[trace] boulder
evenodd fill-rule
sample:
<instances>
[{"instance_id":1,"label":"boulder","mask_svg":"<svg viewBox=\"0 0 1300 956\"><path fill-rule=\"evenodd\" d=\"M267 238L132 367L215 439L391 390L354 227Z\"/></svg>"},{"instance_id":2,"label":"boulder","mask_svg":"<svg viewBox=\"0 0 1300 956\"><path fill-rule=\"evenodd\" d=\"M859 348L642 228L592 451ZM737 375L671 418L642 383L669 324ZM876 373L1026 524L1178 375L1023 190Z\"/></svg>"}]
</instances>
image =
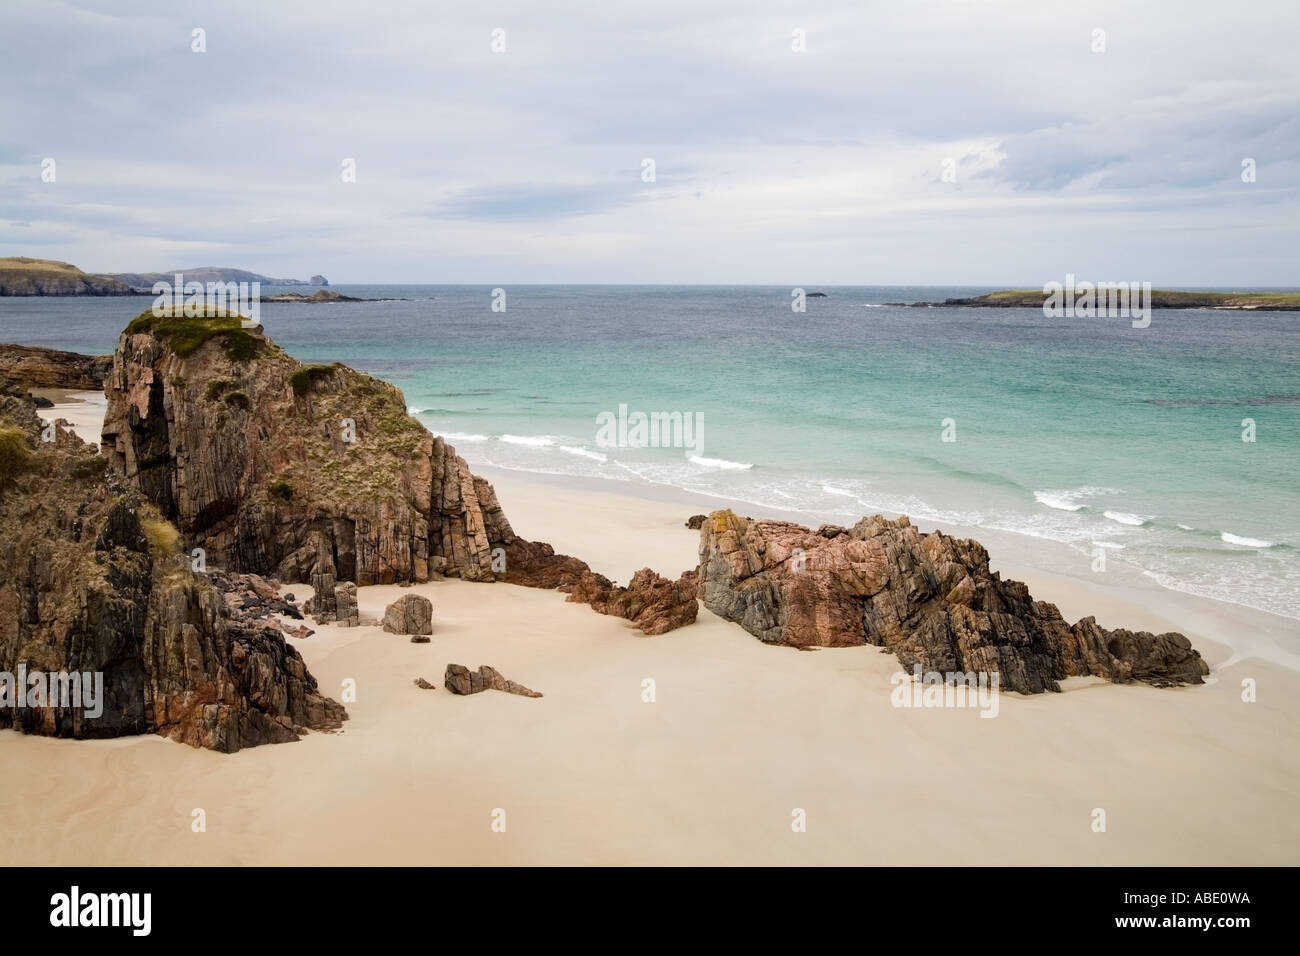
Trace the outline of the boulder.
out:
<instances>
[{"instance_id":1,"label":"boulder","mask_svg":"<svg viewBox=\"0 0 1300 956\"><path fill-rule=\"evenodd\" d=\"M404 595L386 608L382 624L383 630L389 633L420 636L432 634L432 602L427 598L417 595Z\"/></svg>"},{"instance_id":2,"label":"boulder","mask_svg":"<svg viewBox=\"0 0 1300 956\"><path fill-rule=\"evenodd\" d=\"M479 667L478 671L471 671L463 665L449 664L445 672L444 685L451 693L459 695L470 695L489 690L496 690L512 694L534 698L541 698L542 694L510 680L505 679L495 668L485 665Z\"/></svg>"}]
</instances>

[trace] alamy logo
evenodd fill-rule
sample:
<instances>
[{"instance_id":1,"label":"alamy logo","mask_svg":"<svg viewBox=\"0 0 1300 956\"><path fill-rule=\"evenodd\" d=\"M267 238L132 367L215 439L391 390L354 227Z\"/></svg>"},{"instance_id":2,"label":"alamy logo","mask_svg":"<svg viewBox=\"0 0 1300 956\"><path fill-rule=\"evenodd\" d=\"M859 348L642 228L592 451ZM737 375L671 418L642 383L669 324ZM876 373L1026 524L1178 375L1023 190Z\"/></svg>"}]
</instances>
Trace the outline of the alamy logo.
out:
<instances>
[{"instance_id":1,"label":"alamy logo","mask_svg":"<svg viewBox=\"0 0 1300 956\"><path fill-rule=\"evenodd\" d=\"M51 898L50 925L56 927L130 927L136 937L149 936L151 929L151 893L92 893L82 894L78 886L73 885L69 893L56 893Z\"/></svg>"},{"instance_id":2,"label":"alamy logo","mask_svg":"<svg viewBox=\"0 0 1300 956\"><path fill-rule=\"evenodd\" d=\"M103 672L56 672L28 671L25 664L20 664L16 674L0 670L0 709L40 708L51 707L70 709L83 709L87 718L96 719L103 713Z\"/></svg>"},{"instance_id":3,"label":"alamy logo","mask_svg":"<svg viewBox=\"0 0 1300 956\"><path fill-rule=\"evenodd\" d=\"M1046 297L1043 304L1043 315L1049 318L1067 317L1132 318L1132 328L1146 329L1150 324L1151 282L1129 283L1075 281L1074 274L1068 273L1064 284L1053 281L1045 283L1042 291Z\"/></svg>"},{"instance_id":4,"label":"alamy logo","mask_svg":"<svg viewBox=\"0 0 1300 956\"><path fill-rule=\"evenodd\" d=\"M198 281L185 282L183 273L176 273L174 283L160 281L153 284L152 291L156 298L151 309L155 317L181 314L190 318L222 315L239 314L243 328L254 328L260 324L260 282L209 282L205 284Z\"/></svg>"},{"instance_id":5,"label":"alamy logo","mask_svg":"<svg viewBox=\"0 0 1300 956\"><path fill-rule=\"evenodd\" d=\"M905 671L897 671L891 677L890 683L895 688L891 693L891 704L897 708L959 708L978 707L981 711L980 718L995 718L999 711L1000 674L996 672L923 672L920 663L915 663L911 674Z\"/></svg>"},{"instance_id":6,"label":"alamy logo","mask_svg":"<svg viewBox=\"0 0 1300 956\"><path fill-rule=\"evenodd\" d=\"M597 429L596 444L603 448L625 447L680 448L699 456L703 449L703 414L699 412L629 412L627 404L619 404L617 414L605 410L596 416Z\"/></svg>"}]
</instances>

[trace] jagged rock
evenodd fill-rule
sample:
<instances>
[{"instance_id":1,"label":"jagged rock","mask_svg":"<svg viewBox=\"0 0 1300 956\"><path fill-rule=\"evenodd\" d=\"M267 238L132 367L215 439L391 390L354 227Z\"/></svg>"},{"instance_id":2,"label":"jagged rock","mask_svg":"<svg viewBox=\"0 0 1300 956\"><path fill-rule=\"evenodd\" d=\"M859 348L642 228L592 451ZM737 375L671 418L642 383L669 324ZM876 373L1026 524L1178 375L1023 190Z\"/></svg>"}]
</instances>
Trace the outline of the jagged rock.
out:
<instances>
[{"instance_id":1,"label":"jagged rock","mask_svg":"<svg viewBox=\"0 0 1300 956\"><path fill-rule=\"evenodd\" d=\"M570 590L568 601L590 604L597 612L626 618L648 635L657 635L693 623L698 613L696 570L686 571L676 582L665 578L648 568L644 568L635 573L627 588L614 586L606 577L588 572Z\"/></svg>"},{"instance_id":2,"label":"jagged rock","mask_svg":"<svg viewBox=\"0 0 1300 956\"><path fill-rule=\"evenodd\" d=\"M354 627L360 625L357 601L357 585L351 582L346 582L335 587L336 618L341 627Z\"/></svg>"},{"instance_id":3,"label":"jagged rock","mask_svg":"<svg viewBox=\"0 0 1300 956\"><path fill-rule=\"evenodd\" d=\"M543 542L531 542L511 535L503 546L505 561L504 581L530 587L550 589L577 585L585 575L593 573L585 562L573 557L556 553L551 545Z\"/></svg>"},{"instance_id":4,"label":"jagged rock","mask_svg":"<svg viewBox=\"0 0 1300 956\"><path fill-rule=\"evenodd\" d=\"M415 686L421 689L436 689L436 686L421 677L417 677L414 681Z\"/></svg>"},{"instance_id":5,"label":"jagged rock","mask_svg":"<svg viewBox=\"0 0 1300 956\"><path fill-rule=\"evenodd\" d=\"M489 483L473 476L456 451L409 416L399 389L341 365L304 367L255 329L224 328L181 355L166 323L146 313L121 335L105 387L108 403L101 445L113 468L175 523L187 541L206 549L209 563L239 571L273 575L285 582L310 582L316 591L313 614L336 615L332 589L343 580L362 585L428 580L434 572L471 580L492 581L490 529L513 538ZM220 319L193 319L198 329L221 328Z\"/></svg>"},{"instance_id":6,"label":"jagged rock","mask_svg":"<svg viewBox=\"0 0 1300 956\"><path fill-rule=\"evenodd\" d=\"M701 529L699 591L706 607L767 642L801 647L873 644L892 650L906 669L918 663L928 672L999 672L1002 689L1031 693L1059 690L1060 678L1094 674L1118 682L1137 680L1160 686L1200 682L1209 669L1184 635L1102 629L1089 617L1069 627L1053 604L1032 600L1025 585L990 571L987 551L976 541L918 532L905 517L892 521L879 516L864 518L850 530L823 528L815 532L793 523L745 519L728 510L713 513Z\"/></svg>"},{"instance_id":7,"label":"jagged rock","mask_svg":"<svg viewBox=\"0 0 1300 956\"><path fill-rule=\"evenodd\" d=\"M38 442L40 425L33 408L13 404L10 396L0 395L0 418L29 432L32 457L25 471L0 492L0 671L58 671L103 674L103 712L97 717L68 701L0 711L0 725L47 736L101 738L153 732L196 746L229 752L260 744L295 740L306 729L333 730L348 716L342 706L320 694L300 655L258 614L270 614L247 582L238 582L232 597L226 576L194 574L179 544L168 545L161 523L147 515L140 499L108 476L68 469L94 451L66 430L58 429L55 442Z\"/></svg>"},{"instance_id":8,"label":"jagged rock","mask_svg":"<svg viewBox=\"0 0 1300 956\"><path fill-rule=\"evenodd\" d=\"M405 595L386 607L382 627L385 632L397 634L428 635L432 633L432 602L427 598L417 595Z\"/></svg>"},{"instance_id":9,"label":"jagged rock","mask_svg":"<svg viewBox=\"0 0 1300 956\"><path fill-rule=\"evenodd\" d=\"M692 515L686 522L685 526L693 530L698 530L702 525L705 520L707 520L707 516L702 514Z\"/></svg>"},{"instance_id":10,"label":"jagged rock","mask_svg":"<svg viewBox=\"0 0 1300 956\"><path fill-rule=\"evenodd\" d=\"M486 665L480 666L477 671L470 671L467 667L456 664L449 664L445 672L444 685L451 692L458 695L469 695L488 690L497 690L526 697L541 698L542 694L517 683L506 679L495 669Z\"/></svg>"}]
</instances>

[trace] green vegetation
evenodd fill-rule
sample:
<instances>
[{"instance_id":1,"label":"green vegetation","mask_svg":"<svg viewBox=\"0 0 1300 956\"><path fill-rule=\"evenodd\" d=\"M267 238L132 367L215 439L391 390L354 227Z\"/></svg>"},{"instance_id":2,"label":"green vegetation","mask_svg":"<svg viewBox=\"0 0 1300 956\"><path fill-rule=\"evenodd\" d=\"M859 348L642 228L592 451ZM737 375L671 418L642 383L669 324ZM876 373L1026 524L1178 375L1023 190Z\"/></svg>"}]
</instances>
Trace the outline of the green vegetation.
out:
<instances>
[{"instance_id":1,"label":"green vegetation","mask_svg":"<svg viewBox=\"0 0 1300 956\"><path fill-rule=\"evenodd\" d=\"M334 373L334 366L309 365L298 368L290 377L290 383L295 396L302 397L312 390L317 382L327 378Z\"/></svg>"},{"instance_id":2,"label":"green vegetation","mask_svg":"<svg viewBox=\"0 0 1300 956\"><path fill-rule=\"evenodd\" d=\"M28 467L33 456L28 444L28 437L25 431L16 427L0 426L0 484L4 484L18 475Z\"/></svg>"},{"instance_id":3,"label":"green vegetation","mask_svg":"<svg viewBox=\"0 0 1300 956\"><path fill-rule=\"evenodd\" d=\"M294 492L292 485L283 480L276 480L270 484L269 489L271 495L287 501L292 499Z\"/></svg>"},{"instance_id":4,"label":"green vegetation","mask_svg":"<svg viewBox=\"0 0 1300 956\"><path fill-rule=\"evenodd\" d=\"M210 402L217 400L228 390L234 387L236 383L230 380L224 379L214 379L209 382L205 390L204 399Z\"/></svg>"},{"instance_id":5,"label":"green vegetation","mask_svg":"<svg viewBox=\"0 0 1300 956\"><path fill-rule=\"evenodd\" d=\"M164 558L177 553L180 540L180 533L153 505L145 505L141 510L140 523L151 550L156 558Z\"/></svg>"},{"instance_id":6,"label":"green vegetation","mask_svg":"<svg viewBox=\"0 0 1300 956\"><path fill-rule=\"evenodd\" d=\"M223 400L229 406L238 408L246 412L250 411L252 406L249 396L244 391L235 391L225 395Z\"/></svg>"},{"instance_id":7,"label":"green vegetation","mask_svg":"<svg viewBox=\"0 0 1300 956\"><path fill-rule=\"evenodd\" d=\"M72 467L69 472L70 477L76 480L102 477L107 463L105 457L98 455L91 455L77 461Z\"/></svg>"},{"instance_id":8,"label":"green vegetation","mask_svg":"<svg viewBox=\"0 0 1300 956\"><path fill-rule=\"evenodd\" d=\"M242 319L238 314L219 312L213 316L188 317L176 309L157 317L150 309L131 321L125 329L128 334L150 333L166 341L178 356L187 357L210 339L219 336L223 338L226 357L233 362L247 362L257 355L262 344L259 338L242 328Z\"/></svg>"}]
</instances>

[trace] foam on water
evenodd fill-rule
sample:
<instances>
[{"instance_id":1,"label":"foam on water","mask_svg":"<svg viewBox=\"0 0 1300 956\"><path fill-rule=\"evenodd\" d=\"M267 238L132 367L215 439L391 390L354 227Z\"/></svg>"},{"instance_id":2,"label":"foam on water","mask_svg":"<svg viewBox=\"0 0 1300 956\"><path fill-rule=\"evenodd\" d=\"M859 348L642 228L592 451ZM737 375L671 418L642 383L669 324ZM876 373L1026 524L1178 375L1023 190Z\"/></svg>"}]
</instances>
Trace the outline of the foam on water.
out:
<instances>
[{"instance_id":1,"label":"foam on water","mask_svg":"<svg viewBox=\"0 0 1300 956\"><path fill-rule=\"evenodd\" d=\"M1269 541L1236 535L1225 531L1220 534L1221 540L1229 544L1246 547L1255 548L1272 548L1275 544Z\"/></svg>"},{"instance_id":2,"label":"foam on water","mask_svg":"<svg viewBox=\"0 0 1300 956\"><path fill-rule=\"evenodd\" d=\"M1125 525L1139 527L1146 525L1151 519L1142 516L1128 513L1112 511L1103 511L1104 516L1109 519Z\"/></svg>"}]
</instances>

